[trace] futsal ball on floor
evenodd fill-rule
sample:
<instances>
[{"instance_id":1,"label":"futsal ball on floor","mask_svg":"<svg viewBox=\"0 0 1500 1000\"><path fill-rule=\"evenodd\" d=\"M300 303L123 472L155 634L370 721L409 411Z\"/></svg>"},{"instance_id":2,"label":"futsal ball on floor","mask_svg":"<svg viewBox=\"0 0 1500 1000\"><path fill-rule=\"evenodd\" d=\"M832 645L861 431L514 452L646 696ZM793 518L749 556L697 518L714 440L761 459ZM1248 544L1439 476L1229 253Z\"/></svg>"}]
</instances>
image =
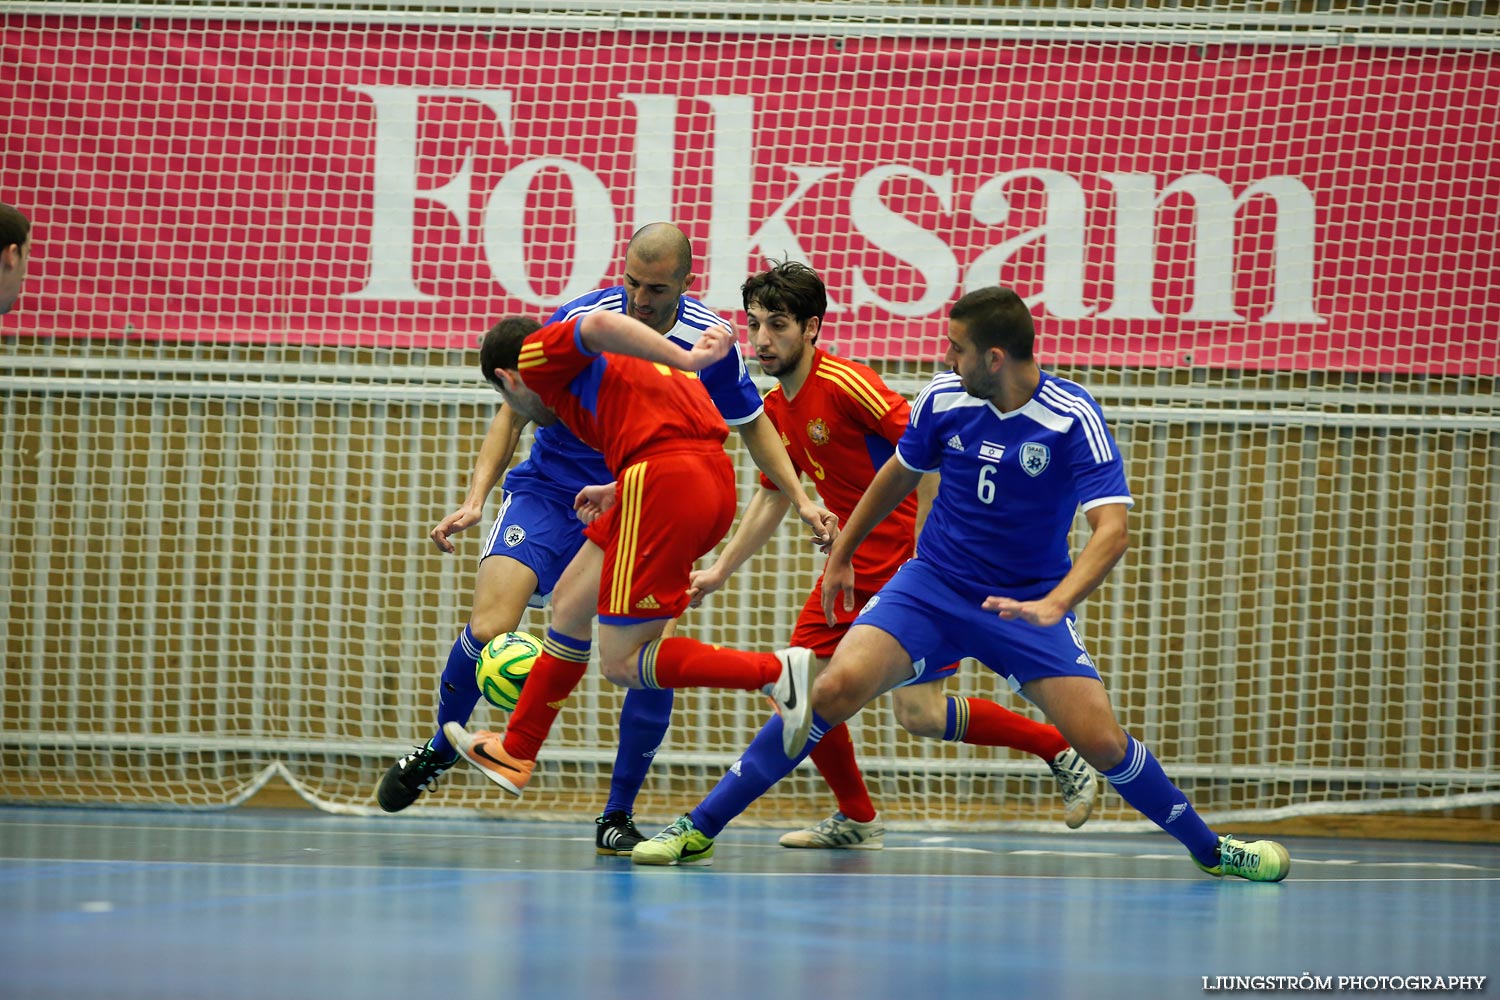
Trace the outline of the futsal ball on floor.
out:
<instances>
[{"instance_id":1,"label":"futsal ball on floor","mask_svg":"<svg viewBox=\"0 0 1500 1000\"><path fill-rule=\"evenodd\" d=\"M508 632L496 637L487 644L476 664L476 681L483 696L489 704L508 712L514 710L522 688L536 660L542 651L541 641L526 632Z\"/></svg>"}]
</instances>

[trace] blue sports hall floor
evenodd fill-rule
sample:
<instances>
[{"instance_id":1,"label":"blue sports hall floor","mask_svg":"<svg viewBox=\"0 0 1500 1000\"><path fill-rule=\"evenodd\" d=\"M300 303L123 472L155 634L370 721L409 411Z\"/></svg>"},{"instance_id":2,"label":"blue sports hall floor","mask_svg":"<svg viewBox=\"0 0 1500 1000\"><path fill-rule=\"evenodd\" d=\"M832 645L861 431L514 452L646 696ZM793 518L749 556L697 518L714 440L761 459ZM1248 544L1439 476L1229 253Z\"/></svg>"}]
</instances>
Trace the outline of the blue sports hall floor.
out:
<instances>
[{"instance_id":1,"label":"blue sports hall floor","mask_svg":"<svg viewBox=\"0 0 1500 1000\"><path fill-rule=\"evenodd\" d=\"M939 834L891 831L880 852L791 851L776 846L778 831L732 827L720 838L713 868L653 869L594 854L590 820L568 825L510 821L340 817L300 810L246 809L213 814L2 807L0 813L0 994L6 1000L288 998L496 998L1027 998L1192 997L1306 992L1236 977L1328 977L1331 995L1447 995L1421 989L1421 977L1487 976L1482 993L1500 996L1500 849L1487 845L1284 838L1294 858L1292 877L1278 886L1214 880L1197 873L1175 842L1160 834ZM1400 989L1339 988L1339 977L1357 977L1368 988L1381 976L1401 977Z\"/></svg>"}]
</instances>

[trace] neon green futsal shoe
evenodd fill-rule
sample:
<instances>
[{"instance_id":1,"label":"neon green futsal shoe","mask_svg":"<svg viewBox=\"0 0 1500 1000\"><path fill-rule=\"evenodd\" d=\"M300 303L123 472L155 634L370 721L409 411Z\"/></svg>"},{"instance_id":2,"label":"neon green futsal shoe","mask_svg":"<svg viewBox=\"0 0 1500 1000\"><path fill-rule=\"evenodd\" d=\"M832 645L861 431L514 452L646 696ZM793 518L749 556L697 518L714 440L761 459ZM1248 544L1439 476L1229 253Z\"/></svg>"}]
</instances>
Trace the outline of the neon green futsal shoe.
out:
<instances>
[{"instance_id":1,"label":"neon green futsal shoe","mask_svg":"<svg viewBox=\"0 0 1500 1000\"><path fill-rule=\"evenodd\" d=\"M683 815L678 820L651 839L635 846L631 853L632 863L639 865L678 866L708 866L712 864L714 851L714 841L696 830L689 816Z\"/></svg>"},{"instance_id":2,"label":"neon green futsal shoe","mask_svg":"<svg viewBox=\"0 0 1500 1000\"><path fill-rule=\"evenodd\" d=\"M1268 882L1279 882L1289 874L1291 861L1287 850L1280 844L1270 840L1247 842L1226 835L1220 837L1220 864L1210 867L1194 860L1201 870L1216 877L1231 875L1253 881Z\"/></svg>"}]
</instances>

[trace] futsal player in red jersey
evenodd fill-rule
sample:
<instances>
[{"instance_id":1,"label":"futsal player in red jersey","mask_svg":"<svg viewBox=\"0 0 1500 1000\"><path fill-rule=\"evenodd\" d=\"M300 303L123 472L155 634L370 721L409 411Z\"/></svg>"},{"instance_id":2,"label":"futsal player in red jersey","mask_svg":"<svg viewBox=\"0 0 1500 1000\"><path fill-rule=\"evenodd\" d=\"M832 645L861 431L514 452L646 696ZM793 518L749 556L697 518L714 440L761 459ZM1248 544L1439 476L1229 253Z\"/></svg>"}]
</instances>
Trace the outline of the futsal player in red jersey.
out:
<instances>
[{"instance_id":1,"label":"futsal player in red jersey","mask_svg":"<svg viewBox=\"0 0 1500 1000\"><path fill-rule=\"evenodd\" d=\"M553 617L538 658L504 733L470 732L456 722L446 723L443 733L469 762L512 795L521 795L556 716L588 668L593 616L599 616L599 657L606 678L631 688L723 687L765 691L781 706L805 700L810 667L770 653L725 664L658 666L655 651L664 643L709 648L691 639L660 639L666 624L687 608L689 576L697 559L713 549L732 525L736 503L733 467L723 448L728 428L694 374L728 354L734 335L725 327L711 327L689 351L665 339L634 318L603 311L543 326L524 316L503 320L489 331L480 349L483 375L518 413L543 427L558 421L601 454L617 481L581 493L577 505L590 519L585 543L564 572L553 593ZM831 542L836 526L831 517L817 530L820 543Z\"/></svg>"},{"instance_id":2,"label":"futsal player in red jersey","mask_svg":"<svg viewBox=\"0 0 1500 1000\"><path fill-rule=\"evenodd\" d=\"M825 285L811 267L789 260L750 278L742 288L751 345L764 371L779 382L764 398L765 412L779 432L795 467L812 480L824 504L843 520L852 511L906 429L911 405L866 365L837 358L817 346L827 302ZM1087 820L1098 795L1095 774L1054 727L1033 721L987 699L944 695L940 682L956 672L957 663L925 675L920 682L891 691L897 720L914 735L975 745L1004 746L1035 754L1050 766L1062 793L1067 826L1077 828ZM851 608L838 607L833 625L824 616L821 578L816 582L794 627L790 645L825 664L863 606L914 552L919 500L914 491L873 529L852 556L858 592ZM883 846L883 828L860 774L846 724L825 733L810 756L838 798L839 810L810 828L785 834L780 843L793 848L877 849ZM715 590L772 535L790 507L790 500L762 475L759 490L746 509L737 530L712 567L692 574L691 602L695 604ZM651 846L639 845L633 854L640 863L660 863ZM682 863L680 857L668 856L665 863Z\"/></svg>"}]
</instances>

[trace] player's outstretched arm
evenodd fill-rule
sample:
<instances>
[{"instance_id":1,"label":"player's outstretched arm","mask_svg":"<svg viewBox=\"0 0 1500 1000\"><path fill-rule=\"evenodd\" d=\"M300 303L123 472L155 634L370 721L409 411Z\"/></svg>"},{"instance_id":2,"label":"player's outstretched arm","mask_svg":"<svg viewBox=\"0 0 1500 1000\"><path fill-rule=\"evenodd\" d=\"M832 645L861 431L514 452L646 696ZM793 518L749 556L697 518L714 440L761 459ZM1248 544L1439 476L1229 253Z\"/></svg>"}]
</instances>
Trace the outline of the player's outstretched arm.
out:
<instances>
[{"instance_id":1,"label":"player's outstretched arm","mask_svg":"<svg viewBox=\"0 0 1500 1000\"><path fill-rule=\"evenodd\" d=\"M685 350L644 324L626 315L607 311L586 314L579 324L579 333L583 344L589 351L622 354L688 371L699 371L727 355L733 344L734 334L726 327L718 326L707 329L691 350Z\"/></svg>"},{"instance_id":2,"label":"player's outstretched arm","mask_svg":"<svg viewBox=\"0 0 1500 1000\"><path fill-rule=\"evenodd\" d=\"M691 573L688 594L691 607L699 607L704 597L722 587L729 577L755 552L764 546L780 524L791 505L789 499L779 490L759 488L748 504L733 535L713 565L704 570L696 570Z\"/></svg>"},{"instance_id":3,"label":"player's outstretched arm","mask_svg":"<svg viewBox=\"0 0 1500 1000\"><path fill-rule=\"evenodd\" d=\"M798 515L813 531L813 539L825 553L839 531L837 515L813 502L804 490L797 472L772 421L762 412L754 420L738 425L737 429L754 463L797 509Z\"/></svg>"},{"instance_id":4,"label":"player's outstretched arm","mask_svg":"<svg viewBox=\"0 0 1500 1000\"><path fill-rule=\"evenodd\" d=\"M1129 546L1127 516L1128 508L1123 504L1105 504L1085 512L1091 528L1090 537L1067 575L1047 594L1037 600L1023 602L1003 596L988 596L981 606L986 610L996 612L1002 619L1020 619L1036 625L1051 626L1062 620L1070 610L1098 588Z\"/></svg>"},{"instance_id":5,"label":"player's outstretched arm","mask_svg":"<svg viewBox=\"0 0 1500 1000\"><path fill-rule=\"evenodd\" d=\"M451 554L457 550L449 537L470 528L482 518L484 504L496 485L500 482L514 455L522 432L528 421L508 406L502 405L491 422L477 458L466 497L460 507L445 517L429 532L429 536L440 551Z\"/></svg>"},{"instance_id":6,"label":"player's outstretched arm","mask_svg":"<svg viewBox=\"0 0 1500 1000\"><path fill-rule=\"evenodd\" d=\"M852 611L855 586L852 556L858 546L875 526L883 520L917 487L922 475L903 464L893 455L876 474L860 499L830 550L824 573L823 602L826 618L830 626L835 624L835 611L842 604L844 611Z\"/></svg>"}]
</instances>

